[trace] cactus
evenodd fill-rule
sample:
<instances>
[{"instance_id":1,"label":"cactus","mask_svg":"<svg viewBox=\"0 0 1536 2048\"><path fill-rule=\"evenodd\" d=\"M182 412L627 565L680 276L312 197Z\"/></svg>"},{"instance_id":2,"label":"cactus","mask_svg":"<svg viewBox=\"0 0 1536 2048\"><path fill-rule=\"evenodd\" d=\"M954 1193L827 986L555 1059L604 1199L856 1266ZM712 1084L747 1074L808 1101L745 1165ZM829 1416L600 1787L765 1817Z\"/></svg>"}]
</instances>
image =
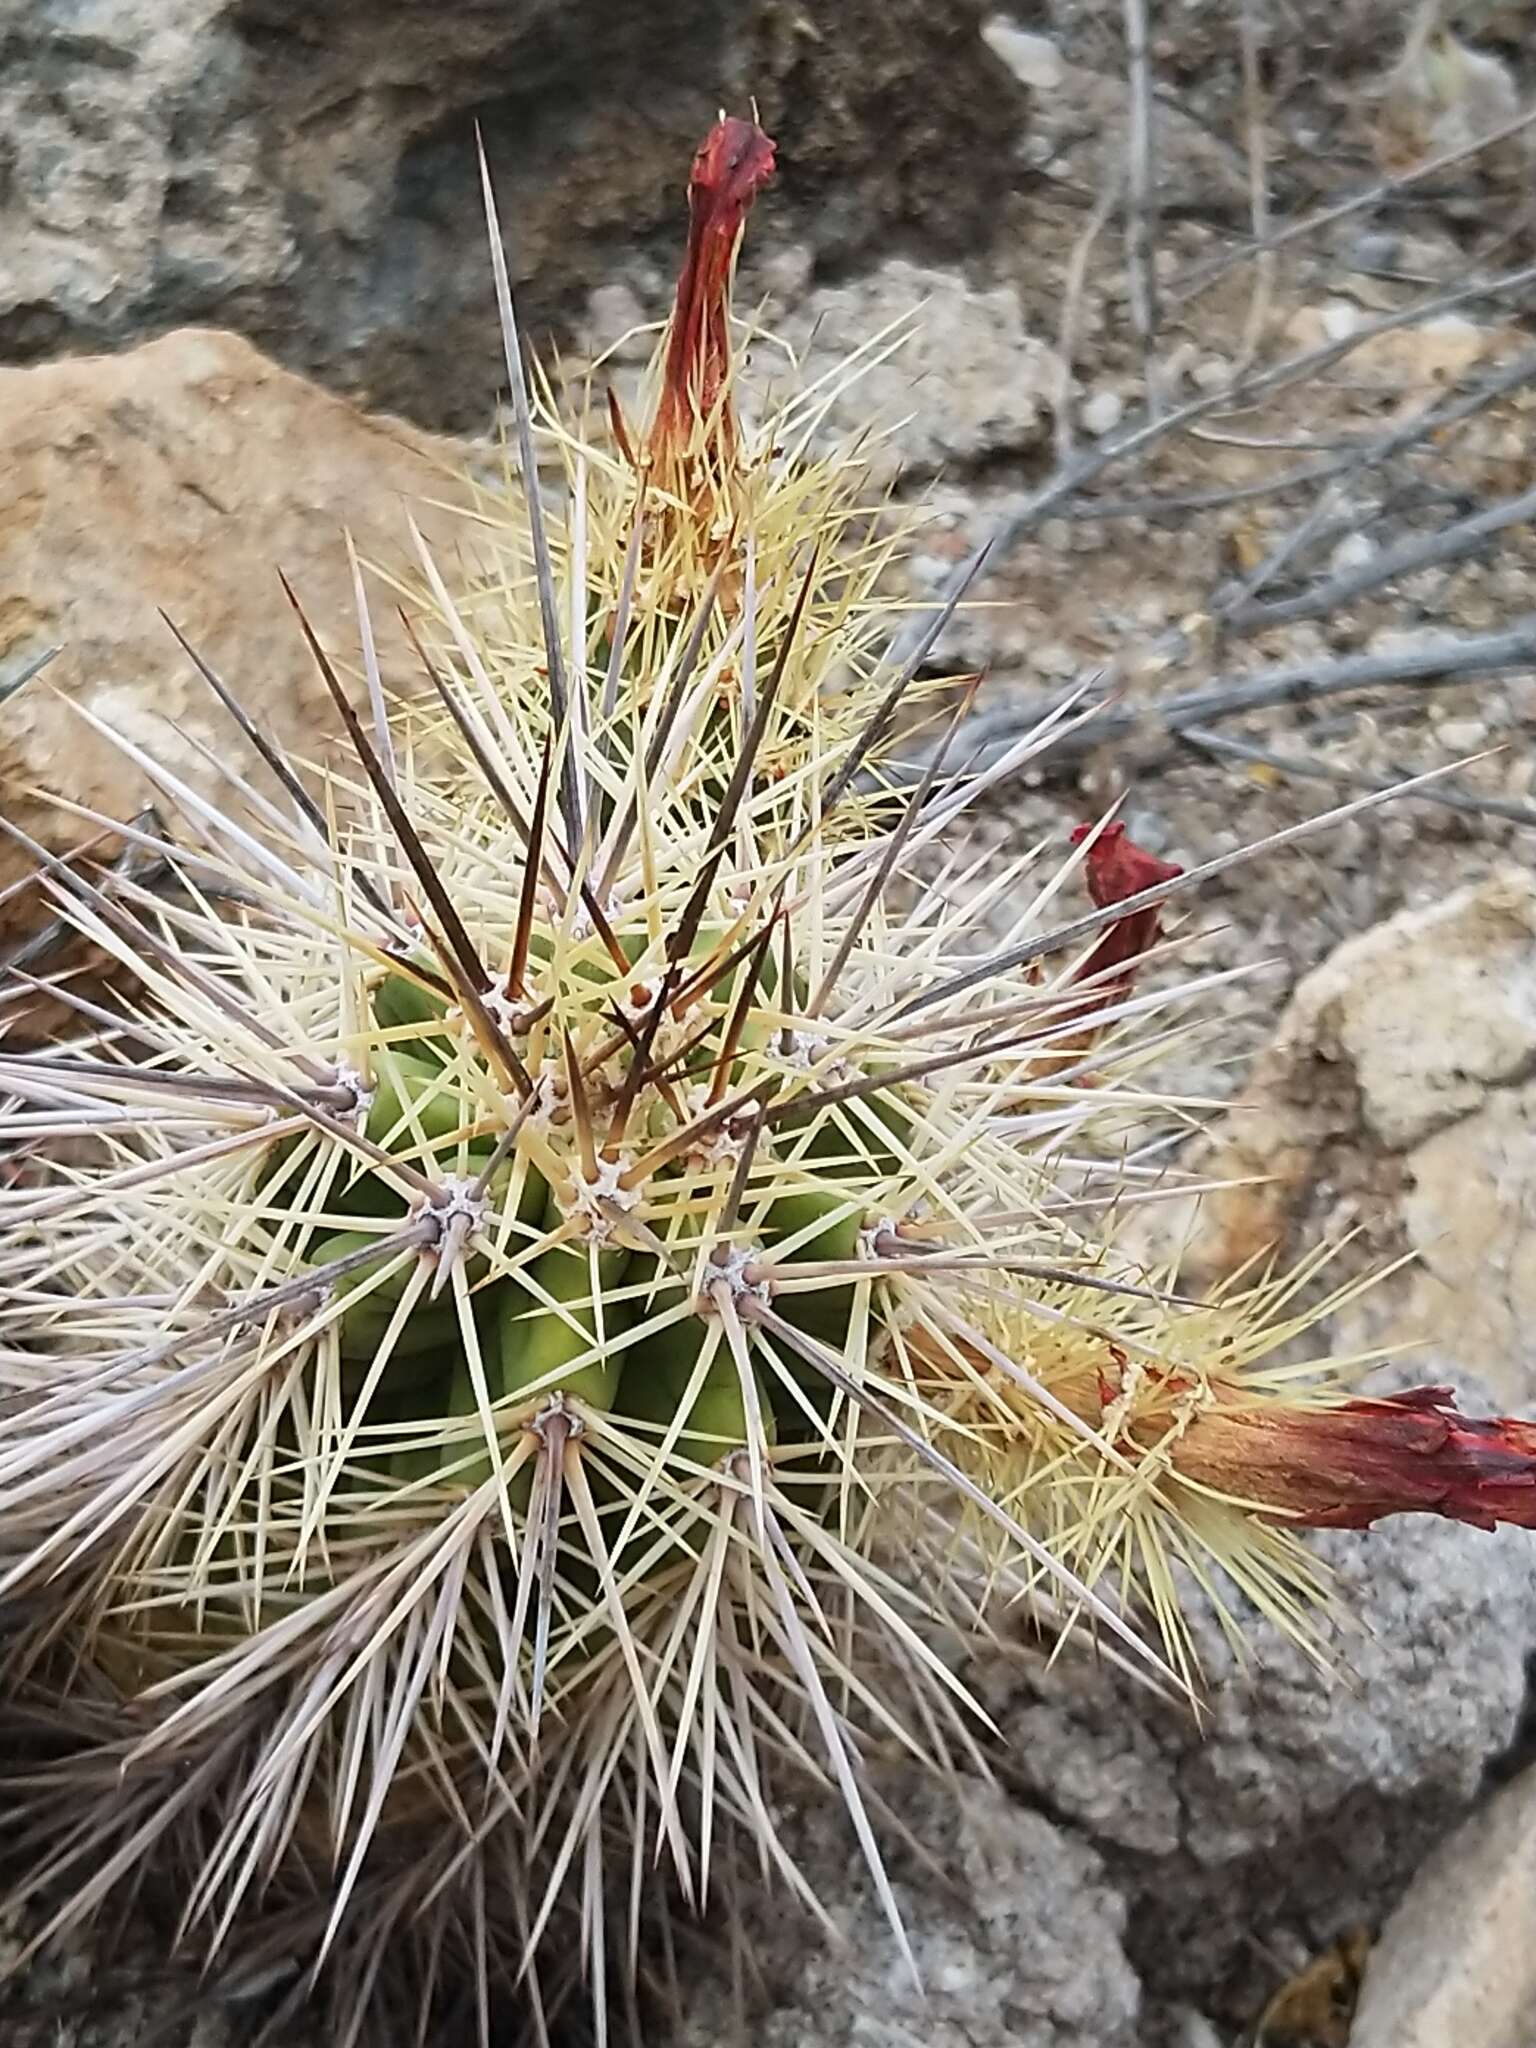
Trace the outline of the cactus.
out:
<instances>
[{"instance_id":1,"label":"cactus","mask_svg":"<svg viewBox=\"0 0 1536 2048\"><path fill-rule=\"evenodd\" d=\"M46 1752L10 1788L47 1939L159 1868L179 1878L182 1939L241 1975L298 1952L301 1995L328 1999L337 2041L388 2027L402 1973L426 2020L457 1985L519 2002L533 2030L586 1980L597 2009L633 1968L655 1861L694 1910L733 1838L814 1911L774 1800L786 1781L840 1798L901 1940L866 1760L880 1747L943 1769L984 1727L944 1639L1020 1596L1055 1633L1087 1630L1165 1688L1198 1683L1174 1588L1182 1565L1308 1637L1327 1586L1293 1529L1410 1508L1525 1521L1532 1449L1517 1424L1469 1422L1440 1397L1352 1401L1341 1372L1274 1361L1320 1311L1296 1306L1312 1268L1194 1303L1103 1236L1121 1131L1159 1102L1139 1078L1197 985L1137 991L1181 876L1105 825L1079 838L1095 910L1053 931L1044 920L1061 878L1030 859L983 883L941 846L952 822L1056 730L1050 721L985 775L890 772L903 720L935 716L921 671L946 613L896 663L880 657L881 588L901 531L871 516L859 452L814 453L815 392L791 397L757 437L737 421L725 294L739 230L773 150L750 123L722 121L695 161L690 246L648 425L579 432L528 386L486 181L513 403L513 462L473 526L480 558L451 585L424 548L407 604L422 688L389 702L358 568L359 690L289 592L348 739L348 765L301 775L198 656L210 683L274 768L277 798L237 780L216 805L120 740L180 814L175 901L51 868L66 914L130 976L117 1008L60 987L79 1024L70 1044L0 1059L0 1134L17 1161L1 1196L5 1675L13 1717ZM561 518L539 496L539 444L567 469Z\"/></svg>"}]
</instances>

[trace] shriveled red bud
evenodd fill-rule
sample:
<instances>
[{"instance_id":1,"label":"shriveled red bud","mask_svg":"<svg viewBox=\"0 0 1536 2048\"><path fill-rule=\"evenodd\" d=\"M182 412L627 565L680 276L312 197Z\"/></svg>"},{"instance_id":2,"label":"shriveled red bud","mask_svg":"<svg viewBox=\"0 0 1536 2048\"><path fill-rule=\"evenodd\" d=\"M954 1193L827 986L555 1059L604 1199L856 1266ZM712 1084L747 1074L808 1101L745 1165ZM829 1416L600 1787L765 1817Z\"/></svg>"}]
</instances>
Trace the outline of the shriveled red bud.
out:
<instances>
[{"instance_id":1,"label":"shriveled red bud","mask_svg":"<svg viewBox=\"0 0 1536 2048\"><path fill-rule=\"evenodd\" d=\"M1178 865L1161 860L1135 844L1122 823L1114 822L1103 827L1088 848L1085 865L1088 891L1096 908L1107 908L1162 882L1173 880L1184 871ZM1134 962L1157 943L1161 930L1160 906L1153 905L1128 914L1105 929L1076 975L1081 980L1106 976L1110 970L1123 965L1128 971L1103 983L1105 1004L1128 992L1134 977ZM1084 823L1073 830L1070 841L1075 847L1088 839L1094 828Z\"/></svg>"},{"instance_id":2,"label":"shriveled red bud","mask_svg":"<svg viewBox=\"0 0 1536 2048\"><path fill-rule=\"evenodd\" d=\"M1053 1397L1112 1443L1121 1458L1151 1457L1172 1478L1235 1501L1266 1518L1299 1527L1363 1529L1392 1514L1428 1513L1490 1531L1501 1523L1536 1528L1536 1420L1464 1415L1451 1387L1424 1386L1393 1395L1310 1405L1274 1385L1144 1356L1136 1359L1108 1337L1096 1367L1079 1357L1046 1375ZM994 1372L995 1358L964 1341L936 1344L919 1332L911 1338L913 1354L930 1369L937 1390L953 1382L955 1356L984 1377ZM1005 1385L1006 1399L1023 1399Z\"/></svg>"},{"instance_id":3,"label":"shriveled red bud","mask_svg":"<svg viewBox=\"0 0 1536 2048\"><path fill-rule=\"evenodd\" d=\"M1193 1419L1176 1446L1174 1470L1197 1483L1251 1501L1300 1526L1360 1529L1391 1513L1428 1513L1490 1530L1502 1522L1536 1528L1536 1422L1463 1415L1450 1388L1430 1386L1379 1399L1353 1399L1325 1409L1275 1404L1239 1406L1218 1401Z\"/></svg>"},{"instance_id":4,"label":"shriveled red bud","mask_svg":"<svg viewBox=\"0 0 1536 2048\"><path fill-rule=\"evenodd\" d=\"M717 122L695 155L689 186L690 229L686 254L678 283L665 360L663 384L648 449L663 487L672 487L672 473L679 463L702 456L720 466L735 452L737 428L730 392L729 299L732 268L745 218L757 193L775 171L775 144L755 123L730 116Z\"/></svg>"},{"instance_id":5,"label":"shriveled red bud","mask_svg":"<svg viewBox=\"0 0 1536 2048\"><path fill-rule=\"evenodd\" d=\"M1101 1026L1093 1020L1132 991L1138 959L1156 944L1161 932L1160 909L1156 905L1132 912L1106 926L1071 979L1094 984L1086 995L1053 1014L1050 1029L1053 1062L1059 1071L1092 1048ZM1106 824L1088 846L1085 862L1087 889L1096 908L1104 909L1181 874L1184 870L1145 851L1129 838L1123 823ZM1071 844L1080 845L1094 833L1094 826L1084 823L1071 832ZM1083 1021L1087 1028L1066 1036L1063 1027Z\"/></svg>"}]
</instances>

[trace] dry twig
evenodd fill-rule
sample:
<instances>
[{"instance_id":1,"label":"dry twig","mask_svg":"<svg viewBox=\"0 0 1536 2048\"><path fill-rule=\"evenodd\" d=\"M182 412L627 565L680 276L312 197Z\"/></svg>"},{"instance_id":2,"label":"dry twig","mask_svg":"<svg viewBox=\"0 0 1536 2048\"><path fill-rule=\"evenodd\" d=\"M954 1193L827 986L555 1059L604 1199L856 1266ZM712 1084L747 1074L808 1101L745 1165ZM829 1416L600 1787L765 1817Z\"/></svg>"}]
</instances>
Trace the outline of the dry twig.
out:
<instances>
[{"instance_id":1,"label":"dry twig","mask_svg":"<svg viewBox=\"0 0 1536 2048\"><path fill-rule=\"evenodd\" d=\"M1274 666L1255 675L1228 675L1159 703L1130 705L1106 694L1101 708L1062 732L1031 767L1037 780L1057 780L1069 775L1088 756L1111 744L1123 749L1143 772L1179 759L1183 732L1217 721L1285 706L1296 707L1347 693L1386 686L1432 688L1467 682L1474 678L1536 666L1536 615L1531 613L1500 633L1449 635L1384 652ZM1081 699L1085 685L1049 697L1023 696L974 722L970 736L977 770L1002 753L1043 717ZM922 762L903 764L903 776L921 774Z\"/></svg>"},{"instance_id":2,"label":"dry twig","mask_svg":"<svg viewBox=\"0 0 1536 2048\"><path fill-rule=\"evenodd\" d=\"M1178 736L1185 744L1211 754L1259 766L1286 777L1326 781L1346 787L1377 791L1401 788L1401 774L1381 776L1312 754L1302 755L1261 746L1198 726L1181 727ZM1439 788L1423 788L1410 793L1414 799L1473 816L1504 819L1528 827L1536 827L1536 805Z\"/></svg>"}]
</instances>

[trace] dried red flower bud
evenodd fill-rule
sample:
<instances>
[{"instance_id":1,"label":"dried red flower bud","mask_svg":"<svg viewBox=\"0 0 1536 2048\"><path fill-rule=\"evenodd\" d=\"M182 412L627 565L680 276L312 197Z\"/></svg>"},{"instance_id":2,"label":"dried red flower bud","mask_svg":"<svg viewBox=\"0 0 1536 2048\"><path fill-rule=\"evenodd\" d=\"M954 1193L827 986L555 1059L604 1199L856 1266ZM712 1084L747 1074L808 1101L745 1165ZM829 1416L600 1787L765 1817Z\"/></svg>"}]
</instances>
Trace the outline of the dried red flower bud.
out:
<instances>
[{"instance_id":1,"label":"dried red flower bud","mask_svg":"<svg viewBox=\"0 0 1536 2048\"><path fill-rule=\"evenodd\" d=\"M687 250L678 283L666 356L663 387L650 438L650 455L664 469L668 461L701 452L725 458L735 450L736 424L728 387L730 360L728 322L731 270L745 219L757 192L774 173L776 145L755 123L732 117L719 120L695 155L689 186L690 227ZM695 437L701 426L709 436L705 450L698 450Z\"/></svg>"},{"instance_id":2,"label":"dried red flower bud","mask_svg":"<svg viewBox=\"0 0 1536 2048\"><path fill-rule=\"evenodd\" d=\"M1182 868L1151 855L1130 839L1123 824L1116 822L1104 826L1087 850L1086 879L1090 897L1097 908L1107 908L1159 883L1172 880L1183 872ZM1156 944L1161 932L1160 908L1155 905L1131 913L1107 927L1075 977L1080 980L1100 977L1119 965L1129 970L1103 985L1106 1003L1127 992L1133 981L1133 963ZM1073 830L1070 843L1080 845L1094 829L1084 823Z\"/></svg>"},{"instance_id":3,"label":"dried red flower bud","mask_svg":"<svg viewBox=\"0 0 1536 2048\"><path fill-rule=\"evenodd\" d=\"M1278 1390L1143 1358L1133 1366L1125 1350L1109 1340L1096 1367L1079 1362L1050 1375L1051 1393L1093 1429L1107 1432L1120 1456L1154 1455L1168 1476L1241 1503L1259 1516L1298 1527L1362 1529L1391 1514L1428 1513L1490 1531L1501 1523L1536 1528L1536 1421L1464 1415L1449 1387L1419 1387L1395 1396L1305 1406ZM953 1349L916 1333L911 1346L940 1384L953 1383ZM991 1372L989 1357L962 1342L958 1349L982 1376Z\"/></svg>"},{"instance_id":4,"label":"dried red flower bud","mask_svg":"<svg viewBox=\"0 0 1536 2048\"><path fill-rule=\"evenodd\" d=\"M1309 1409L1272 1403L1243 1408L1219 1402L1196 1416L1178 1441L1173 1469L1199 1484L1254 1502L1301 1526L1359 1529L1394 1513L1429 1513L1491 1531L1500 1521L1536 1528L1536 1422L1461 1414L1451 1388L1421 1387L1391 1398L1350 1400L1335 1407Z\"/></svg>"}]
</instances>

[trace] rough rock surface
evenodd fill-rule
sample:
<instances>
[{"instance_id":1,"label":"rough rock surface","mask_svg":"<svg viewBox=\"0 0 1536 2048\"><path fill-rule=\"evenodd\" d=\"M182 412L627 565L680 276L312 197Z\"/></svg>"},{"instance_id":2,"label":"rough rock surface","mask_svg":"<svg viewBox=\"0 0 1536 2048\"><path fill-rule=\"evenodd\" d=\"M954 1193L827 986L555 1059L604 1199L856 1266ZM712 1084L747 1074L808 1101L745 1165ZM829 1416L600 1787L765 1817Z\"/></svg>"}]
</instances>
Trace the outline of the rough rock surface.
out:
<instances>
[{"instance_id":1,"label":"rough rock surface","mask_svg":"<svg viewBox=\"0 0 1536 2048\"><path fill-rule=\"evenodd\" d=\"M0 2038L7 2048L144 2048L244 2048L249 2034L227 2008L199 1995L195 1978L189 1973L166 1971L156 1943L145 1939L135 1954L115 1956L112 1966L105 1965L89 1936L81 1935L48 1950L15 1978L10 1975L26 1941L38 1931L26 1918L0 1915ZM310 2044L296 2039L291 2048L310 2048Z\"/></svg>"},{"instance_id":2,"label":"rough rock surface","mask_svg":"<svg viewBox=\"0 0 1536 2048\"><path fill-rule=\"evenodd\" d=\"M1357 1304L1346 1343L1426 1346L1460 1373L1470 1364L1504 1404L1518 1406L1536 1396L1536 1360L1530 1338L1536 1295L1536 884L1522 869L1506 866L1483 882L1350 939L1299 985L1268 1048L1214 1139L1208 1163L1217 1177L1268 1175L1267 1181L1209 1197L1186 1267L1194 1280L1230 1272L1260 1249L1304 1234L1337 1234L1370 1206L1378 1234L1389 1215L1416 1258L1413 1267ZM1418 1378L1440 1368L1420 1362Z\"/></svg>"},{"instance_id":3,"label":"rough rock surface","mask_svg":"<svg viewBox=\"0 0 1536 2048\"><path fill-rule=\"evenodd\" d=\"M1304 1956L1384 1910L1434 1843L1477 1794L1488 1760L1510 1745L1525 1698L1524 1641L1510 1622L1536 1599L1536 1553L1520 1531L1490 1535L1418 1517L1319 1542L1351 1625L1333 1647L1334 1676L1253 1616L1245 1620L1250 1655L1241 1660L1197 1594L1189 1600L1207 1689L1204 1726L1108 1668L1069 1654L1051 1667L1028 1645L990 1659L967 1676L1002 1732L995 1789L967 1783L954 1805L942 1786L910 1781L894 1797L901 1819L940 1866L937 1875L898 1855L892 1877L928 1994L921 2006L832 1802L801 1818L795 1846L847 1945L837 1950L793 1915L754 1915L748 1923L768 1987L767 2012L752 2018L753 2036L778 2048L922 2048L1172 2048L1199 2007L1219 2029L1252 2018L1276 1986L1274 1956ZM676 2048L696 2048L718 2038L726 1991L706 1988Z\"/></svg>"},{"instance_id":4,"label":"rough rock surface","mask_svg":"<svg viewBox=\"0 0 1536 2048\"><path fill-rule=\"evenodd\" d=\"M473 147L477 120L494 168L527 323L536 330L602 276L613 257L660 233L670 252L681 230L683 167L720 102L755 95L785 168L764 215L802 223L820 261L842 264L903 239L954 252L992 233L1026 96L976 34L978 8L916 0L845 0L832 37L809 10L771 0L731 8L706 0L445 0L427 9L409 0L36 0L0 17L0 356L19 363L216 317L296 366L433 425L481 425L498 383L498 354Z\"/></svg>"},{"instance_id":5,"label":"rough rock surface","mask_svg":"<svg viewBox=\"0 0 1536 2048\"><path fill-rule=\"evenodd\" d=\"M894 1887L924 1987L920 1997L868 1880L852 1871L844 1831L826 1810L807 1822L804 1863L832 1913L841 1941L835 1947L788 1915L765 1916L753 1929L755 1956L775 1992L770 2012L752 2021L752 2038L767 2048L976 2048L1134 2048L1139 1992L1122 1947L1125 1907L1107 1883L1099 1856L1041 1816L972 1781L953 1798L934 1786L919 1787L903 1808L925 1850L940 1857L946 1882L895 1876ZM710 1986L694 2001L675 2048L705 2048L728 2036L722 1989Z\"/></svg>"},{"instance_id":6,"label":"rough rock surface","mask_svg":"<svg viewBox=\"0 0 1536 2048\"><path fill-rule=\"evenodd\" d=\"M920 483L940 472L1036 453L1047 439L1058 376L1055 352L1026 326L1019 290L1009 282L983 289L956 269L922 265L897 256L835 284L815 284L812 250L792 243L755 267L741 297L773 335L749 348L741 373L740 405L749 419L783 402L788 351L797 363L792 386L816 397L801 412L817 446L868 440L877 475ZM656 279L631 263L628 284L610 283L590 294L578 332L584 354L566 366L569 385L578 391L592 358L603 357L603 381L612 383L634 417L655 333L633 331L665 305Z\"/></svg>"},{"instance_id":7,"label":"rough rock surface","mask_svg":"<svg viewBox=\"0 0 1536 2048\"><path fill-rule=\"evenodd\" d=\"M1392 1915L1370 1960L1350 2041L1353 2048L1528 2048L1536 2033L1536 1773L1529 1768L1459 1829L1425 1864Z\"/></svg>"},{"instance_id":8,"label":"rough rock surface","mask_svg":"<svg viewBox=\"0 0 1536 2048\"><path fill-rule=\"evenodd\" d=\"M1017 79L1035 95L1034 113L1024 147L1026 159L1059 176L1113 173L1129 116L1130 94L1121 59L1100 70L1069 61L1055 40L1020 28L1007 14L992 16L982 29L987 43ZM1242 204L1245 188L1241 153L1229 140L1213 133L1182 110L1165 104L1158 109L1159 193L1163 205L1230 209Z\"/></svg>"},{"instance_id":9,"label":"rough rock surface","mask_svg":"<svg viewBox=\"0 0 1536 2048\"><path fill-rule=\"evenodd\" d=\"M1525 1700L1524 1638L1510 1619L1528 1611L1536 1588L1536 1553L1522 1531L1490 1535L1422 1518L1403 1518L1368 1534L1319 1538L1351 1627L1331 1648L1340 1665L1332 1680L1268 1626L1250 1623L1251 1660L1240 1662L1209 1611L1197 1610L1196 1638L1210 1703L1204 1731L1108 1671L1065 1661L1044 1677L1021 1663L997 1669L985 1698L1007 1739L1002 1769L1017 1792L1094 1846L1129 1909L1127 1950L1145 1985L1152 2030L1179 2001L1207 2001L1211 2016L1229 2023L1253 2015L1273 1988L1254 1943L1306 1953L1381 1912L1449 1822L1476 1796L1487 1761L1510 1744Z\"/></svg>"},{"instance_id":10,"label":"rough rock surface","mask_svg":"<svg viewBox=\"0 0 1536 2048\"><path fill-rule=\"evenodd\" d=\"M1377 67L1402 37L1413 9L1401 0L1293 0L1282 14L1256 10L1253 29L1261 51L1292 50L1299 59L1323 54L1342 70ZM1177 8L1151 18L1151 44L1161 75L1180 85L1196 80L1215 64L1235 62L1233 15L1225 0L1182 0ZM1111 71L1123 57L1123 17L1097 0L1018 0L1009 12L1022 26L1047 32L1074 49L1080 60ZM1518 0L1446 0L1438 12L1449 27L1508 38L1519 29Z\"/></svg>"},{"instance_id":11,"label":"rough rock surface","mask_svg":"<svg viewBox=\"0 0 1536 2048\"><path fill-rule=\"evenodd\" d=\"M1529 1084L1493 1092L1475 1113L1426 1140L1407 1161L1409 1182L1402 1199L1403 1226L1420 1259L1405 1281L1406 1301L1399 1326L1407 1340L1427 1342L1443 1354L1470 1360L1506 1406L1525 1409L1536 1396L1536 1122L1536 1088Z\"/></svg>"},{"instance_id":12,"label":"rough rock surface","mask_svg":"<svg viewBox=\"0 0 1536 2048\"><path fill-rule=\"evenodd\" d=\"M831 374L861 348L868 349L884 333L902 333L905 341L890 361L872 363L834 399L825 419L830 434L850 436L872 423L888 431L904 421L896 444L903 468L916 474L1037 449L1049 430L1049 401L1054 389L1056 355L1026 329L1017 292L1007 284L979 290L954 270L935 270L895 258L848 284L817 289L784 327L784 339L802 350L808 382Z\"/></svg>"},{"instance_id":13,"label":"rough rock surface","mask_svg":"<svg viewBox=\"0 0 1536 2048\"><path fill-rule=\"evenodd\" d=\"M76 844L92 831L31 794L35 785L124 819L150 798L150 785L70 707L77 700L205 790L220 780L203 747L245 769L252 756L157 614L162 606L273 734L313 752L332 723L329 701L275 576L283 567L325 635L355 616L342 530L350 525L362 558L405 562L410 510L432 538L447 522L426 503L455 495L454 446L391 419L373 418L268 361L236 335L190 329L116 358L73 360L0 374L0 688L47 645L63 646L58 660L0 706L0 810L49 844ZM382 662L396 675L399 630L377 605ZM36 916L30 893L0 904L0 929ZM0 849L0 886L26 869L26 859L7 841Z\"/></svg>"}]
</instances>

